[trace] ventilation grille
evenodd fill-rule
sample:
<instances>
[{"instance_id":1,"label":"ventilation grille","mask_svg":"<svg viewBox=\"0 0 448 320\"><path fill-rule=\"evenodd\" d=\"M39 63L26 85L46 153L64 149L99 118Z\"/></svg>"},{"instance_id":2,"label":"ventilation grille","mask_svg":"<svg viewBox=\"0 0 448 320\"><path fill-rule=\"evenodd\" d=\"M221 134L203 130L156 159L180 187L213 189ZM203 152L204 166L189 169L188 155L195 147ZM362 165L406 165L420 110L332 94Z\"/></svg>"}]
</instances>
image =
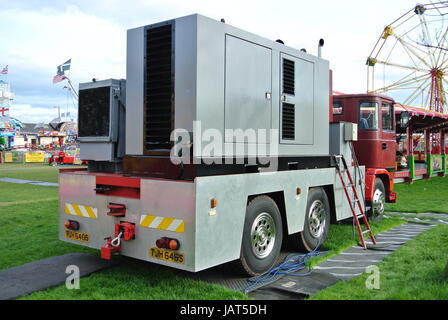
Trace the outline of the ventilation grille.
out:
<instances>
[{"instance_id":1,"label":"ventilation grille","mask_svg":"<svg viewBox=\"0 0 448 320\"><path fill-rule=\"evenodd\" d=\"M78 137L109 137L110 117L110 87L101 87L97 88L79 90L78 120Z\"/></svg>"},{"instance_id":2,"label":"ventilation grille","mask_svg":"<svg viewBox=\"0 0 448 320\"><path fill-rule=\"evenodd\" d=\"M173 129L174 117L173 113L174 89L173 69L172 30L172 25L153 28L147 30L146 37L146 70L145 79L146 83L145 88L145 149L148 151L165 151L171 148L170 134Z\"/></svg>"},{"instance_id":3,"label":"ventilation grille","mask_svg":"<svg viewBox=\"0 0 448 320\"><path fill-rule=\"evenodd\" d=\"M283 93L286 94L295 95L295 62L287 59L283 59Z\"/></svg>"},{"instance_id":4,"label":"ventilation grille","mask_svg":"<svg viewBox=\"0 0 448 320\"><path fill-rule=\"evenodd\" d=\"M295 105L286 103L283 103L282 108L282 139L285 140L295 140Z\"/></svg>"}]
</instances>

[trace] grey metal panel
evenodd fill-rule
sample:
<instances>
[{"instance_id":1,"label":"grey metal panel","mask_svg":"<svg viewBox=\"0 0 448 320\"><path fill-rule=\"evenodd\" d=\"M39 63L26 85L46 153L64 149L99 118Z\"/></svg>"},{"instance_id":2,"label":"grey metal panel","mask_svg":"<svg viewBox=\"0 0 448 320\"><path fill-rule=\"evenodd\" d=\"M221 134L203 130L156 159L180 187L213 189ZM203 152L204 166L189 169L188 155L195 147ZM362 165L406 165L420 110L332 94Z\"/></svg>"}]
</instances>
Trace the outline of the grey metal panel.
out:
<instances>
[{"instance_id":1,"label":"grey metal panel","mask_svg":"<svg viewBox=\"0 0 448 320\"><path fill-rule=\"evenodd\" d=\"M228 35L226 35L226 49L225 100L225 129L240 129L244 130L251 129L257 130L271 128L271 106L272 102L271 98L272 86L271 64L272 58L271 50L265 47ZM233 142L233 139L226 139L226 142Z\"/></svg>"},{"instance_id":2,"label":"grey metal panel","mask_svg":"<svg viewBox=\"0 0 448 320\"><path fill-rule=\"evenodd\" d=\"M181 128L191 132L193 131L193 122L196 118L196 113L197 69L197 42L197 23L196 19L186 18L175 19L174 27L175 33L174 39L175 43L175 82L174 86L175 90L175 128Z\"/></svg>"},{"instance_id":3,"label":"grey metal panel","mask_svg":"<svg viewBox=\"0 0 448 320\"><path fill-rule=\"evenodd\" d=\"M349 144L345 141L344 136L345 126L345 122L341 122L337 123L330 123L330 144L329 155L344 155L345 159L352 159L352 155L351 150Z\"/></svg>"},{"instance_id":4,"label":"grey metal panel","mask_svg":"<svg viewBox=\"0 0 448 320\"><path fill-rule=\"evenodd\" d=\"M136 224L136 233L135 240L122 242L121 254L127 256L177 268L188 271L195 271L195 253L194 246L195 228L194 213L195 207L194 182L181 182L151 179L141 179L141 199L134 199L96 195L94 189L96 185L96 175L73 173L60 173L59 230L59 239L64 241L97 249L105 244L104 238L113 236L115 223L122 221L130 222ZM181 244L180 250L185 256L185 264L175 264L152 258L148 255L150 248L155 246L156 240L162 237L170 237L178 239ZM164 217L185 219L185 233L152 229L139 226L141 215L154 215ZM80 225L79 231L90 235L90 242L80 242L64 238L64 221L68 219L78 221ZM95 207L98 211L98 218L94 219L66 214L64 208L66 203ZM109 203L117 203L126 205L126 218L115 218L107 215Z\"/></svg>"},{"instance_id":5,"label":"grey metal panel","mask_svg":"<svg viewBox=\"0 0 448 320\"><path fill-rule=\"evenodd\" d=\"M115 160L114 153L114 143L90 143L80 142L80 158L83 160L107 161L111 161Z\"/></svg>"},{"instance_id":6,"label":"grey metal panel","mask_svg":"<svg viewBox=\"0 0 448 320\"><path fill-rule=\"evenodd\" d=\"M200 134L208 129L214 129L220 132L224 132L224 123L225 115L224 111L225 61L225 30L226 24L215 21L199 15L186 17L197 21L197 55L196 59L197 63L197 77L196 81L197 85L196 92L196 120L201 121L201 130ZM195 147L193 151L196 157L201 155L201 150ZM224 142L224 137L221 141Z\"/></svg>"},{"instance_id":7,"label":"grey metal panel","mask_svg":"<svg viewBox=\"0 0 448 320\"><path fill-rule=\"evenodd\" d=\"M248 196L273 192L284 191L285 204L287 215L287 228L289 235L303 230L307 200L308 191L310 187L334 184L336 174L334 168L324 169L303 170L271 173L263 173L206 177L196 178L196 270L200 270L230 261L239 258ZM216 199L218 204L215 215L210 215L210 199ZM297 187L301 188L302 194L297 198L296 191Z\"/></svg>"},{"instance_id":8,"label":"grey metal panel","mask_svg":"<svg viewBox=\"0 0 448 320\"><path fill-rule=\"evenodd\" d=\"M126 154L131 155L143 155L143 132L144 104L144 27L128 30L127 35L127 55L126 72L127 76L126 95Z\"/></svg>"},{"instance_id":9,"label":"grey metal panel","mask_svg":"<svg viewBox=\"0 0 448 320\"><path fill-rule=\"evenodd\" d=\"M314 134L315 136L314 125L315 121L314 116L314 78L315 74L314 69L314 62L298 58L285 54L281 54L281 60L286 59L294 62L295 66L295 73L294 77L295 81L295 94L282 94L280 105L281 107L283 102L294 105L295 113L295 137L294 141L286 140L281 140L282 143L287 144L301 144L312 145L314 141ZM281 79L281 88L283 88L283 72L281 72L280 81ZM283 69L282 62L280 62L280 68Z\"/></svg>"}]
</instances>

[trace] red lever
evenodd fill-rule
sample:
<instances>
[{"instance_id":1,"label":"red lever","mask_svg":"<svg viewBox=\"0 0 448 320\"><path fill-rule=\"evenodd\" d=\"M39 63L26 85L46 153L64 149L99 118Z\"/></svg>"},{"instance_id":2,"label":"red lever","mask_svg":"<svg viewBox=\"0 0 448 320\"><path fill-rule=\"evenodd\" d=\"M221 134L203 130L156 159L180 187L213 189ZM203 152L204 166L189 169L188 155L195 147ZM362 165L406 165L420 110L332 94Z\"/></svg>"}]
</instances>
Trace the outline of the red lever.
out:
<instances>
[{"instance_id":1,"label":"red lever","mask_svg":"<svg viewBox=\"0 0 448 320\"><path fill-rule=\"evenodd\" d=\"M107 215L117 217L124 217L126 213L126 206L122 204L109 203L107 207L107 208L111 210L107 213Z\"/></svg>"}]
</instances>

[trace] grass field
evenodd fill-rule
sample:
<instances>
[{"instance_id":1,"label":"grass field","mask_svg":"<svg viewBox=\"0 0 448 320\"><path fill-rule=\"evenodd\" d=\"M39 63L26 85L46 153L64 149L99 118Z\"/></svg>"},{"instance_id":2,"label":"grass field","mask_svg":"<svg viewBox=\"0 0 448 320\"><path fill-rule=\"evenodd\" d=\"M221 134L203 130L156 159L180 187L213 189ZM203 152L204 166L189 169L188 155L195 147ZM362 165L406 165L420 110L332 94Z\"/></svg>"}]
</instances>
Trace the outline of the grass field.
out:
<instances>
[{"instance_id":1,"label":"grass field","mask_svg":"<svg viewBox=\"0 0 448 320\"><path fill-rule=\"evenodd\" d=\"M59 167L50 166L46 163L29 163L25 164L11 163L2 163L0 166L0 177L4 177L36 181L53 182L58 183L58 175ZM65 166L62 167L65 168Z\"/></svg>"},{"instance_id":2,"label":"grass field","mask_svg":"<svg viewBox=\"0 0 448 320\"><path fill-rule=\"evenodd\" d=\"M73 252L81 252L98 254L98 251L79 246L66 243L58 240L57 224L58 196L56 187L48 187L16 184L0 182L0 242L4 244L0 253L0 269L4 269L41 259ZM248 299L246 295L222 287L189 279L173 269L159 266L123 257L119 257L121 264L117 266L91 275L81 279L81 290L68 290L62 286L31 294L22 299L191 299L195 300L208 299ZM8 176L14 178L28 179L53 182L57 180L57 169L45 166L35 168L30 165L8 165L0 164L0 177ZM320 261L349 247L356 243L352 230L352 225L331 225L328 239L323 245L323 250L333 250L330 255L312 260L313 265ZM405 222L397 219L387 219L382 222L373 224L373 230L377 233ZM29 178L31 172L33 177Z\"/></svg>"},{"instance_id":3,"label":"grass field","mask_svg":"<svg viewBox=\"0 0 448 320\"><path fill-rule=\"evenodd\" d=\"M448 191L448 177L435 177L429 180L421 180L415 181L411 184L404 183L395 185L395 192L397 192L398 198L397 203L393 204L386 204L386 210L399 212L420 213L430 212L435 213L448 213L448 203L447 199Z\"/></svg>"},{"instance_id":4,"label":"grass field","mask_svg":"<svg viewBox=\"0 0 448 320\"><path fill-rule=\"evenodd\" d=\"M448 271L446 267L448 263L448 251L445 247L448 243L448 226L441 225L421 234L390 255L385 257L384 261L378 264L380 275L380 289L367 289L365 284L369 274L364 274L349 281L342 281L331 287L317 293L312 299L319 300L448 300Z\"/></svg>"}]
</instances>

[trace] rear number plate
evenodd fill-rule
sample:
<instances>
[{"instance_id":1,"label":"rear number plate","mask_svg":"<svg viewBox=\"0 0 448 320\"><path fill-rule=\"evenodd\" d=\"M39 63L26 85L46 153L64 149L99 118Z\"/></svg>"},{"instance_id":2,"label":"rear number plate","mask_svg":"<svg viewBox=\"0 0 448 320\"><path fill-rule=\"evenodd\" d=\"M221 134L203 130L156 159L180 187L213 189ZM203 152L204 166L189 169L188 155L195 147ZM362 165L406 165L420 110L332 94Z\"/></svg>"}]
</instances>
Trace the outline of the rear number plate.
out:
<instances>
[{"instance_id":1,"label":"rear number plate","mask_svg":"<svg viewBox=\"0 0 448 320\"><path fill-rule=\"evenodd\" d=\"M90 241L90 237L88 233L83 233L70 230L65 230L65 237L69 239L84 242L88 242Z\"/></svg>"},{"instance_id":2,"label":"rear number plate","mask_svg":"<svg viewBox=\"0 0 448 320\"><path fill-rule=\"evenodd\" d=\"M150 257L170 262L172 262L180 264L184 264L185 259L183 254L171 251L161 249L157 248L150 248Z\"/></svg>"}]
</instances>

